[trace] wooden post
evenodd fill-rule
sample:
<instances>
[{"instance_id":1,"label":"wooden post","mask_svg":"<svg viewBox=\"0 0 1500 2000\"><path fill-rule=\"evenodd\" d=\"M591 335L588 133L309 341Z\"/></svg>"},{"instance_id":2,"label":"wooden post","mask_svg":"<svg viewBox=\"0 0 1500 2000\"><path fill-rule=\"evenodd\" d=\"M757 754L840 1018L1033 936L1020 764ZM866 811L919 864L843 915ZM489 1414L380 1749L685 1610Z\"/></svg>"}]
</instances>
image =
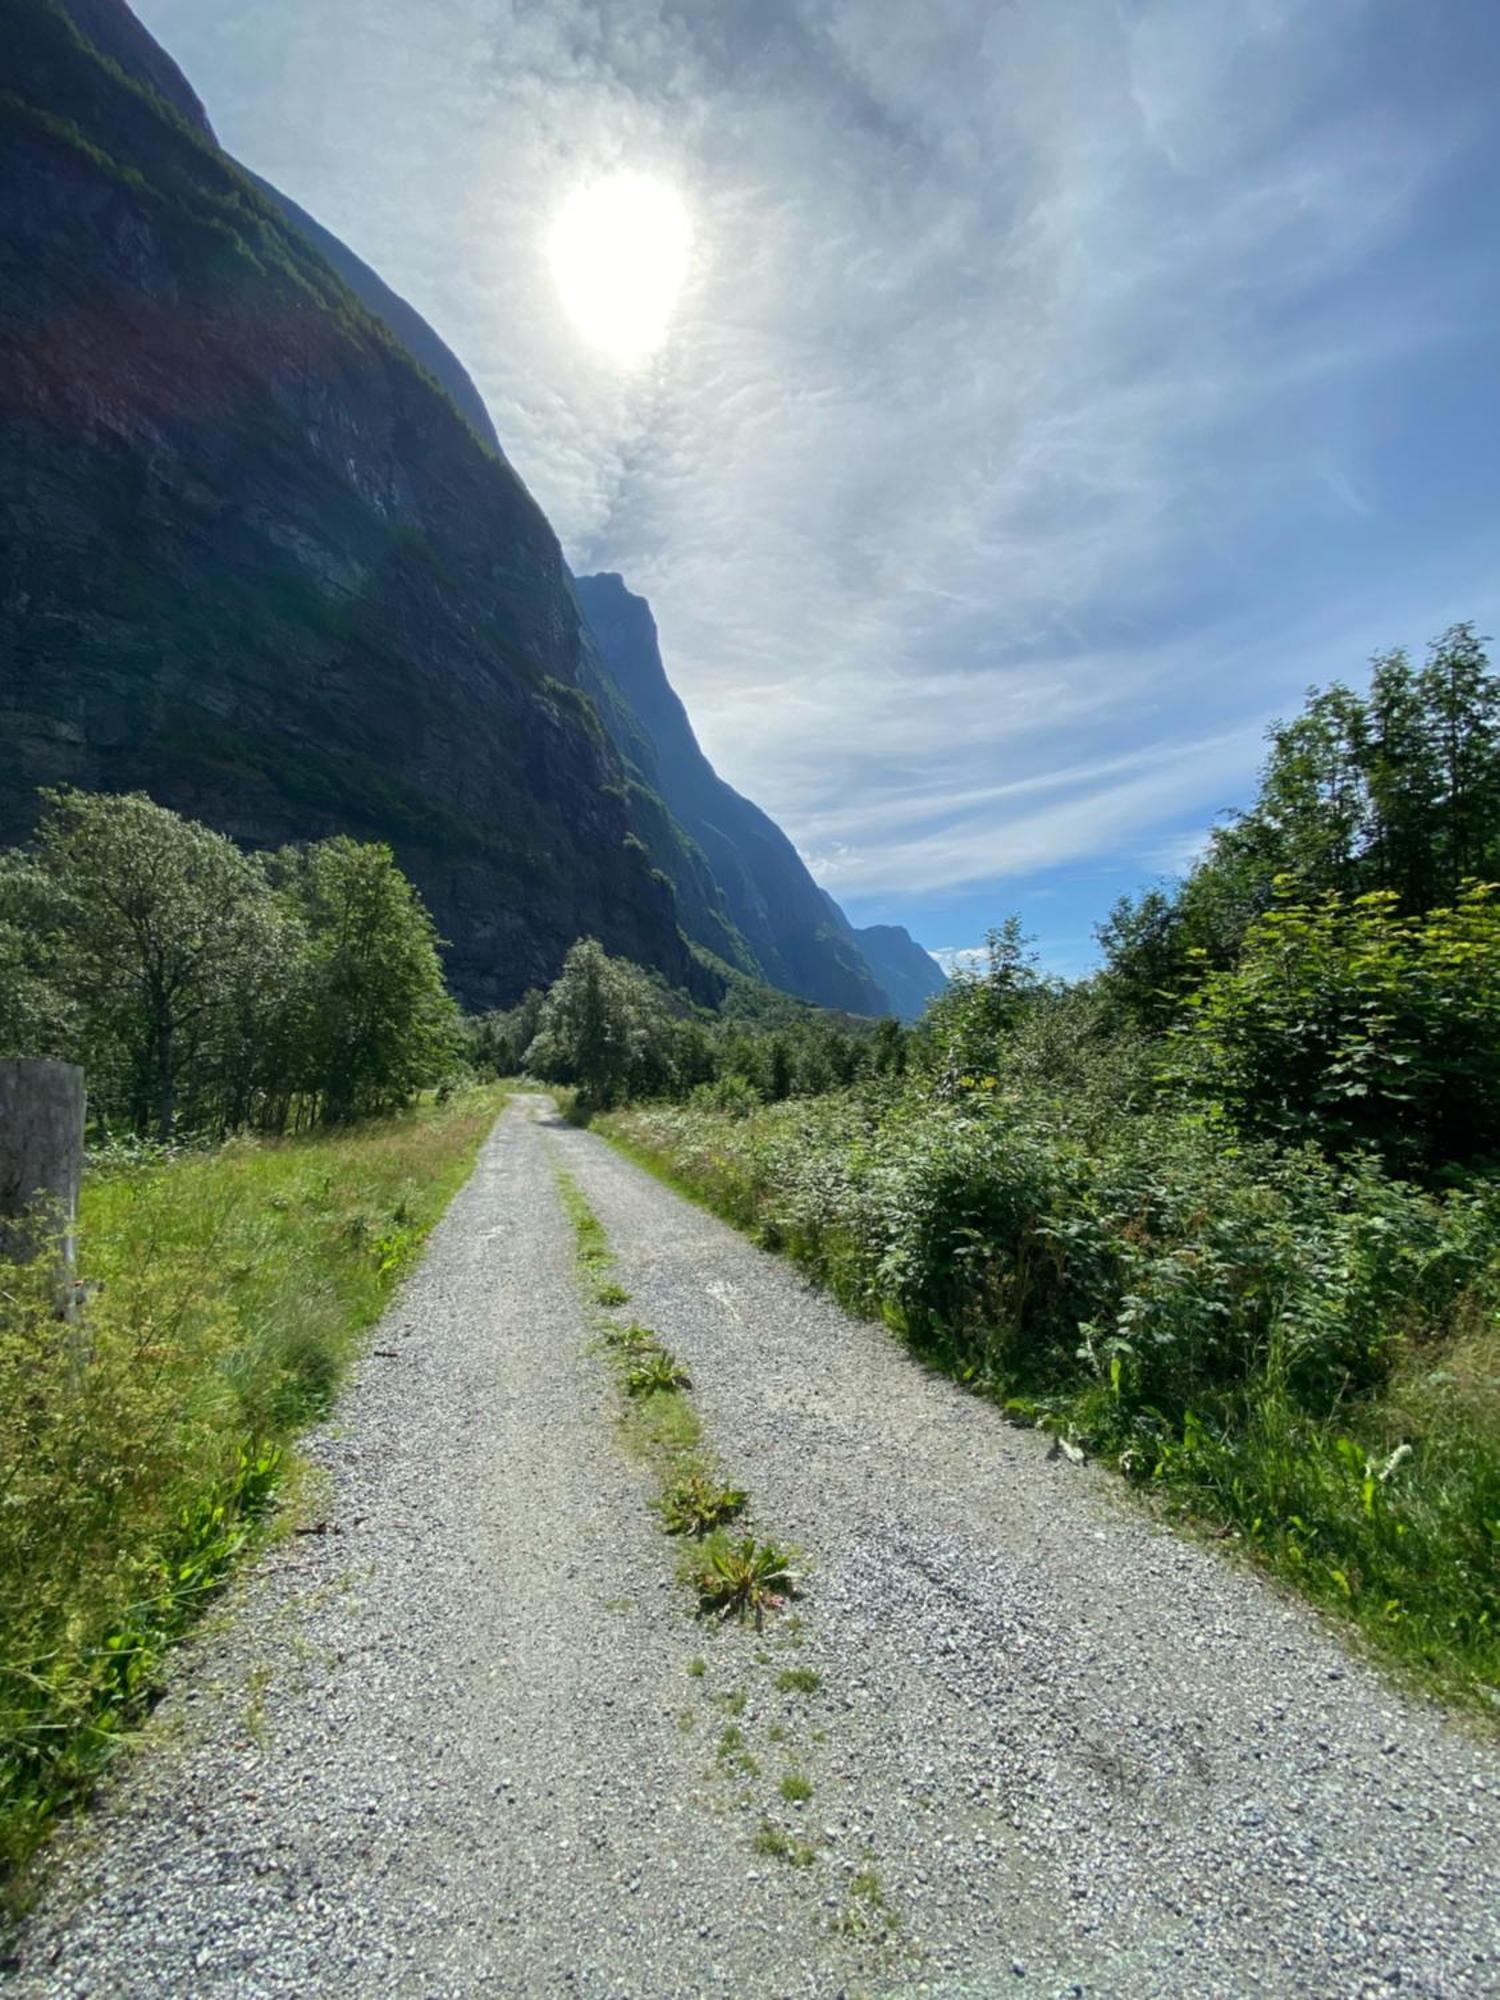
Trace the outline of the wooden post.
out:
<instances>
[{"instance_id":1,"label":"wooden post","mask_svg":"<svg viewBox=\"0 0 1500 2000\"><path fill-rule=\"evenodd\" d=\"M58 1306L71 1318L73 1299L77 1204L83 1164L85 1107L84 1073L80 1066L48 1059L0 1060L0 1259L24 1263L49 1247L57 1257Z\"/></svg>"}]
</instances>

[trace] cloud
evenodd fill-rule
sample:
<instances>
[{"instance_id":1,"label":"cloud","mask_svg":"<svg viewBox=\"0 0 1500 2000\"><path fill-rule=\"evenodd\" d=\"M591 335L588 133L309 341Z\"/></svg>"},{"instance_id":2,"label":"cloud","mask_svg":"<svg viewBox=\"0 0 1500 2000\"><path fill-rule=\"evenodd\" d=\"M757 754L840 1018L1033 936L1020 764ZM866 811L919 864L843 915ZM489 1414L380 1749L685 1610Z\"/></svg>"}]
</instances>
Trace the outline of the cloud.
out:
<instances>
[{"instance_id":1,"label":"cloud","mask_svg":"<svg viewBox=\"0 0 1500 2000\"><path fill-rule=\"evenodd\" d=\"M983 946L964 946L929 947L929 955L934 958L946 975L951 978L957 972L980 972L986 964L987 955Z\"/></svg>"},{"instance_id":2,"label":"cloud","mask_svg":"<svg viewBox=\"0 0 1500 2000\"><path fill-rule=\"evenodd\" d=\"M1389 0L927 0L722 0L548 0L144 0L142 11L202 88L224 139L368 256L450 339L487 397L508 453L552 517L577 568L612 567L652 598L672 675L723 774L779 817L831 888L894 897L1121 855L1145 868L1248 789L1262 723L1328 660L1349 672L1377 613L1401 620L1369 640L1408 638L1413 610L1492 572L1493 548L1426 547L1405 519L1406 588L1393 588L1379 541L1392 509L1368 440L1378 392L1422 355L1463 350L1490 279L1429 227L1434 200L1481 127L1482 93L1439 77L1424 116L1415 69L1392 58L1401 25ZM623 165L676 184L694 217L693 265L671 340L652 366L626 374L575 339L546 271L546 226L576 185Z\"/></svg>"}]
</instances>

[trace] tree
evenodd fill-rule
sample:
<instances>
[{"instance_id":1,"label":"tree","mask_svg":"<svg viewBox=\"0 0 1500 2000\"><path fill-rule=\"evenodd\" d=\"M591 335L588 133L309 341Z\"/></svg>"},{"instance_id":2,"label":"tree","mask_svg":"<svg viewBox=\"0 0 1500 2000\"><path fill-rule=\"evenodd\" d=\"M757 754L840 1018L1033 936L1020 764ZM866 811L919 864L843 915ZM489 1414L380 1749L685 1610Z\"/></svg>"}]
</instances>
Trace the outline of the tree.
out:
<instances>
[{"instance_id":1,"label":"tree","mask_svg":"<svg viewBox=\"0 0 1500 2000\"><path fill-rule=\"evenodd\" d=\"M1304 899L1289 876L1275 905L1250 926L1238 964L1209 974L1192 1000L1179 1048L1181 1077L1248 1129L1290 1143L1313 1140L1331 1151L1374 1145L1398 1170L1423 1172L1500 1155L1500 904L1493 886L1470 883L1453 904L1414 917L1401 912L1395 891Z\"/></svg>"},{"instance_id":2,"label":"tree","mask_svg":"<svg viewBox=\"0 0 1500 2000\"><path fill-rule=\"evenodd\" d=\"M596 939L581 939L570 948L560 974L543 1001L537 1035L526 1057L527 1068L545 1079L577 1086L584 1110L606 1109L619 1102L642 1077L653 1042L666 1031L664 1011L647 977L626 961L609 958Z\"/></svg>"},{"instance_id":3,"label":"tree","mask_svg":"<svg viewBox=\"0 0 1500 2000\"><path fill-rule=\"evenodd\" d=\"M1110 988L1118 1002L1145 1026L1160 1027L1173 1011L1169 997L1187 972L1232 969L1250 930L1273 904L1278 877L1294 878L1303 897L1391 892L1404 913L1419 915L1455 898L1465 880L1500 876L1500 681L1490 670L1485 644L1470 624L1459 624L1434 641L1420 674L1399 650L1376 658L1364 698L1341 684L1310 692L1302 714L1269 730L1270 747L1254 805L1213 830L1206 854L1176 889L1121 903L1098 933L1106 953Z\"/></svg>"},{"instance_id":4,"label":"tree","mask_svg":"<svg viewBox=\"0 0 1500 2000\"><path fill-rule=\"evenodd\" d=\"M1437 822L1439 891L1450 896L1465 879L1494 873L1500 863L1500 682L1490 671L1485 646L1468 623L1451 627L1433 645L1417 685L1431 734L1432 758L1437 774Z\"/></svg>"},{"instance_id":5,"label":"tree","mask_svg":"<svg viewBox=\"0 0 1500 2000\"><path fill-rule=\"evenodd\" d=\"M297 1084L316 1100L323 1116L335 1122L386 1111L408 1101L416 1090L439 1081L457 1053L457 1013L445 987L433 920L387 846L339 836L303 850L283 850L272 871L306 938L284 1038Z\"/></svg>"},{"instance_id":6,"label":"tree","mask_svg":"<svg viewBox=\"0 0 1500 2000\"><path fill-rule=\"evenodd\" d=\"M226 1026L275 957L276 914L263 872L226 838L157 805L143 794L105 796L64 789L46 793L34 863L51 893L51 977L79 1008L81 1056L99 1086L113 1085L135 1129L171 1138L186 1097L191 1111L203 1110L211 1068Z\"/></svg>"},{"instance_id":7,"label":"tree","mask_svg":"<svg viewBox=\"0 0 1500 2000\"><path fill-rule=\"evenodd\" d=\"M62 945L60 900L53 880L28 855L0 852L0 1057L70 1057L76 1050L80 1033L76 1000L59 975L58 961Z\"/></svg>"}]
</instances>

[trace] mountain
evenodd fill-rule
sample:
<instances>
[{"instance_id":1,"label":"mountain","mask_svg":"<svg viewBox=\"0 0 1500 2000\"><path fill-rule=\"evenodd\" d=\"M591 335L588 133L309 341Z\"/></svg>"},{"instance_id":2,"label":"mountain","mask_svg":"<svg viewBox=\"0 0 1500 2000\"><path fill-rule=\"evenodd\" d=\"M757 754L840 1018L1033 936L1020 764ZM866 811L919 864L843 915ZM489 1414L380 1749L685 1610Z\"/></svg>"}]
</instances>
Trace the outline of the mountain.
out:
<instances>
[{"instance_id":1,"label":"mountain","mask_svg":"<svg viewBox=\"0 0 1500 2000\"><path fill-rule=\"evenodd\" d=\"M936 961L899 925L875 925L855 928L853 934L862 953L898 1015L910 1022L920 1017L929 998L943 991L949 982Z\"/></svg>"},{"instance_id":2,"label":"mountain","mask_svg":"<svg viewBox=\"0 0 1500 2000\"><path fill-rule=\"evenodd\" d=\"M175 61L154 39L123 0L66 0L65 10L82 36L101 55L117 65L125 74L155 92L204 139L215 144L215 137L204 107Z\"/></svg>"},{"instance_id":3,"label":"mountain","mask_svg":"<svg viewBox=\"0 0 1500 2000\"><path fill-rule=\"evenodd\" d=\"M473 380L431 327L364 262L294 202L223 154L192 86L120 0L6 0L14 58L0 100L0 408L14 440L0 471L0 841L25 838L44 783L140 789L255 846L345 832L388 839L438 917L453 986L470 1005L504 1004L553 975L571 939L586 932L707 999L722 983L704 956L820 1004L870 1014L890 1005L843 913L819 891L779 828L714 774L664 673L649 608L615 577L570 579L552 530L507 461Z\"/></svg>"},{"instance_id":4,"label":"mountain","mask_svg":"<svg viewBox=\"0 0 1500 2000\"><path fill-rule=\"evenodd\" d=\"M435 911L455 988L469 1004L502 1004L554 974L569 943L583 933L709 998L717 988L681 935L677 895L648 849L692 855L681 829L637 825L628 775L585 687L600 674L553 530L479 423L365 304L304 231L221 151L182 75L118 1L5 0L6 62L0 100L0 413L9 441L0 463L0 841L26 837L43 783L140 789L255 846L345 831L389 840Z\"/></svg>"},{"instance_id":5,"label":"mountain","mask_svg":"<svg viewBox=\"0 0 1500 2000\"><path fill-rule=\"evenodd\" d=\"M697 742L685 708L668 681L649 604L628 590L619 574L605 573L573 579L575 590L623 708L610 704L606 690L595 688L603 721L623 753L655 790L706 858L728 918L768 982L824 1006L867 1015L892 1011L842 912L816 885L789 839L766 814L719 778Z\"/></svg>"},{"instance_id":6,"label":"mountain","mask_svg":"<svg viewBox=\"0 0 1500 2000\"><path fill-rule=\"evenodd\" d=\"M248 169L241 169L247 180L307 238L370 313L380 320L441 388L492 453L504 456L487 408L468 373L429 323L350 249L287 196Z\"/></svg>"}]
</instances>

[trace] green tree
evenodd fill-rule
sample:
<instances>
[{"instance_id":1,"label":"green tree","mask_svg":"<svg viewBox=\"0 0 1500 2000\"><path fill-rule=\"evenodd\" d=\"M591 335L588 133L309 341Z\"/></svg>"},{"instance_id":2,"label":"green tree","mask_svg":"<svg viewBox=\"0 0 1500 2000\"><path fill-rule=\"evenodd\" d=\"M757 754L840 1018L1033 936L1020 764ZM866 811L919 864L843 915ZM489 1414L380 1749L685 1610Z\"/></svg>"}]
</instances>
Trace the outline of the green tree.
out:
<instances>
[{"instance_id":1,"label":"green tree","mask_svg":"<svg viewBox=\"0 0 1500 2000\"><path fill-rule=\"evenodd\" d=\"M1280 900L1251 925L1235 967L1209 973L1191 1000L1179 1048L1181 1077L1245 1128L1284 1142L1315 1141L1331 1151L1373 1145L1399 1170L1423 1173L1500 1154L1500 904L1492 885L1468 884L1454 904L1417 916L1403 914L1395 891L1304 899L1292 878L1282 878Z\"/></svg>"},{"instance_id":2,"label":"green tree","mask_svg":"<svg viewBox=\"0 0 1500 2000\"><path fill-rule=\"evenodd\" d=\"M60 900L53 880L31 857L17 852L0 852L0 1056L71 1058L76 1053L79 1037L78 1011L74 995L60 974L59 960L63 949Z\"/></svg>"},{"instance_id":3,"label":"green tree","mask_svg":"<svg viewBox=\"0 0 1500 2000\"><path fill-rule=\"evenodd\" d=\"M292 905L305 939L297 981L288 1001L284 1037L289 1065L299 1087L315 1099L323 1117L336 1122L393 1109L443 1077L458 1053L458 1016L446 991L432 918L386 845L339 836L303 850L284 850L273 869L283 897Z\"/></svg>"},{"instance_id":4,"label":"green tree","mask_svg":"<svg viewBox=\"0 0 1500 2000\"><path fill-rule=\"evenodd\" d=\"M1459 624L1434 641L1420 673L1399 650L1376 658L1365 697L1340 684L1310 692L1302 714L1272 727L1256 802L1213 831L1205 855L1178 887L1120 903L1099 931L1114 999L1145 1026L1159 1027L1171 1018L1185 977L1233 967L1249 930L1273 903L1277 878L1293 877L1305 897L1389 891L1405 913L1420 914L1454 898L1465 880L1500 876L1500 681L1490 670L1485 644L1470 624Z\"/></svg>"},{"instance_id":5,"label":"green tree","mask_svg":"<svg viewBox=\"0 0 1500 2000\"><path fill-rule=\"evenodd\" d=\"M1440 894L1451 895L1467 878L1493 875L1500 866L1500 682L1490 670L1484 644L1468 623L1449 628L1433 645L1417 686L1426 713L1437 780L1438 885Z\"/></svg>"},{"instance_id":6,"label":"green tree","mask_svg":"<svg viewBox=\"0 0 1500 2000\"><path fill-rule=\"evenodd\" d=\"M611 1108L645 1080L651 1048L666 1033L664 1010L647 977L626 961L610 958L595 939L581 939L570 948L560 974L543 1001L537 1035L526 1057L527 1068L546 1080L575 1085L586 1110Z\"/></svg>"},{"instance_id":7,"label":"green tree","mask_svg":"<svg viewBox=\"0 0 1500 2000\"><path fill-rule=\"evenodd\" d=\"M44 944L51 980L77 1004L79 1049L94 1086L119 1103L136 1129L171 1138L185 1105L190 1114L211 1115L211 1076L224 1060L224 1037L275 957L276 912L262 871L226 838L155 804L143 794L108 796L63 789L48 793L36 844L35 866L51 891L51 919Z\"/></svg>"}]
</instances>

